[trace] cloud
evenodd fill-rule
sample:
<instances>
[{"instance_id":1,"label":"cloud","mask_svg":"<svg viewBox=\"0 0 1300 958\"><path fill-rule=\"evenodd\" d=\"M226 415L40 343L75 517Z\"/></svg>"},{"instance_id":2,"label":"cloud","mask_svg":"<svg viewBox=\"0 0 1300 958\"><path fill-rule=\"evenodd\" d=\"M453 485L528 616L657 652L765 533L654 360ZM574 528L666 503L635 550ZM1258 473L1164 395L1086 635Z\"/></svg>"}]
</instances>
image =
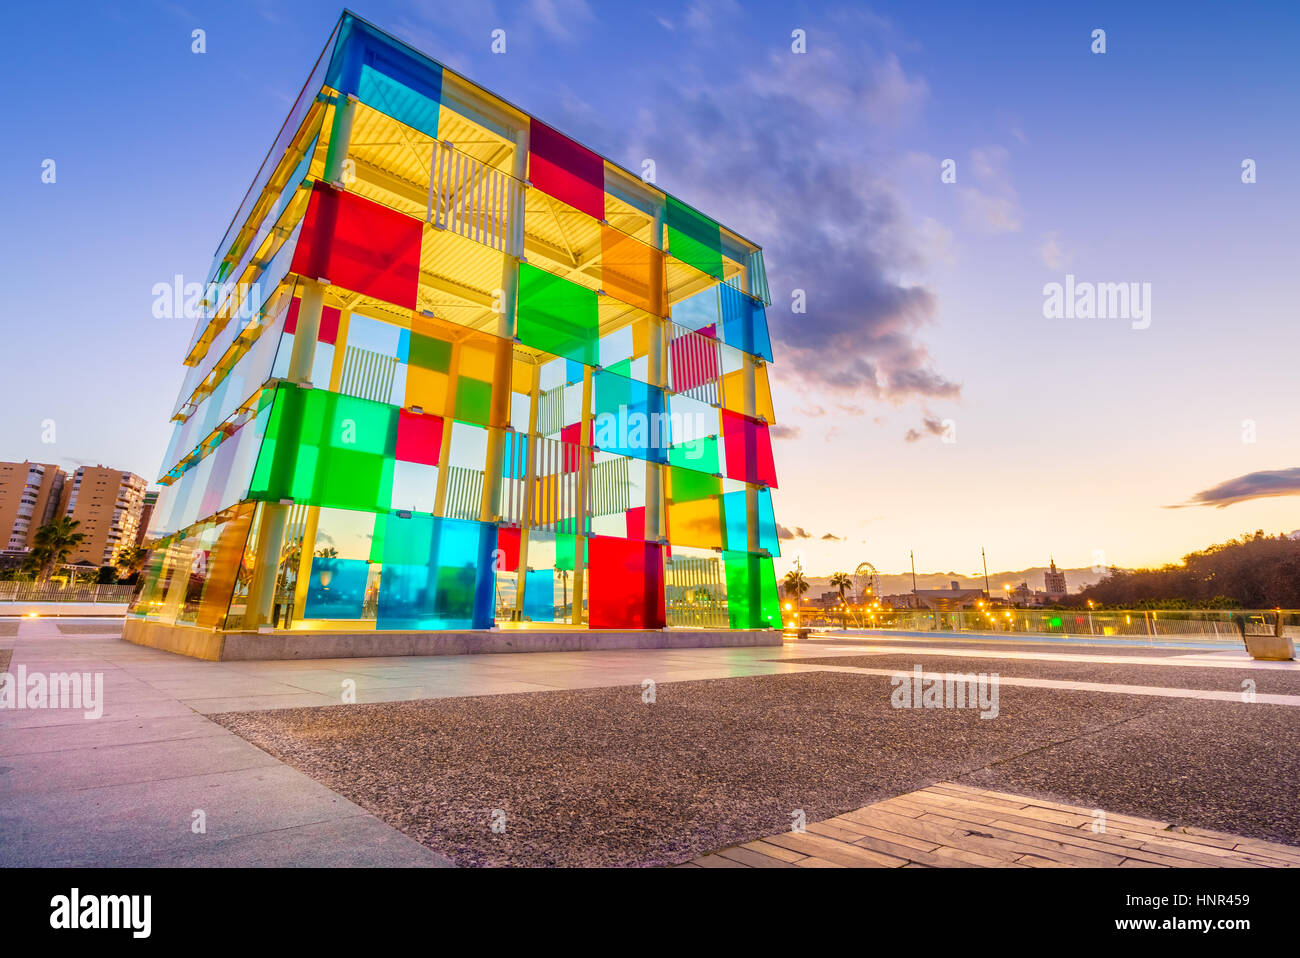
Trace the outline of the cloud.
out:
<instances>
[{"instance_id":1,"label":"cloud","mask_svg":"<svg viewBox=\"0 0 1300 958\"><path fill-rule=\"evenodd\" d=\"M922 425L926 432L924 433L915 428L909 429L903 439L909 443L919 441L927 434L942 436L946 429L944 420L928 415L923 418Z\"/></svg>"},{"instance_id":2,"label":"cloud","mask_svg":"<svg viewBox=\"0 0 1300 958\"><path fill-rule=\"evenodd\" d=\"M777 528L778 538L787 540L798 539L807 539L812 537L803 527L797 527L792 531L787 527L778 523Z\"/></svg>"},{"instance_id":3,"label":"cloud","mask_svg":"<svg viewBox=\"0 0 1300 958\"><path fill-rule=\"evenodd\" d=\"M585 0L530 0L529 10L533 19L555 40L570 41L574 39L574 31L594 19L593 14Z\"/></svg>"},{"instance_id":4,"label":"cloud","mask_svg":"<svg viewBox=\"0 0 1300 958\"><path fill-rule=\"evenodd\" d=\"M1070 258L1061 241L1059 232L1053 231L1044 234L1042 241L1038 248L1038 253L1044 265L1053 270L1062 270L1066 268Z\"/></svg>"},{"instance_id":5,"label":"cloud","mask_svg":"<svg viewBox=\"0 0 1300 958\"><path fill-rule=\"evenodd\" d=\"M659 185L764 245L773 305L767 315L783 367L793 369L800 384L897 404L917 398L958 398L961 386L936 370L920 335L936 318L936 295L926 286L901 282L899 275L916 273L933 256L948 256L943 229L910 224L895 185L882 170L902 151L887 144L893 127L918 114L929 93L923 79L909 75L897 57L872 48L872 30L842 19L831 26L808 23L809 52L795 55L784 45L758 63L737 49L735 79L702 83L689 76L657 93L655 114L643 113L621 152L636 169L647 156L656 160ZM795 289L806 292L807 313L793 314L790 306Z\"/></svg>"},{"instance_id":6,"label":"cloud","mask_svg":"<svg viewBox=\"0 0 1300 958\"><path fill-rule=\"evenodd\" d=\"M699 37L708 37L716 28L725 29L719 22L733 21L744 15L736 0L695 0L686 11L685 25Z\"/></svg>"},{"instance_id":7,"label":"cloud","mask_svg":"<svg viewBox=\"0 0 1300 958\"><path fill-rule=\"evenodd\" d=\"M842 537L840 537L828 532L819 538L823 540L843 541Z\"/></svg>"},{"instance_id":8,"label":"cloud","mask_svg":"<svg viewBox=\"0 0 1300 958\"><path fill-rule=\"evenodd\" d=\"M1176 508L1191 506L1213 506L1221 508L1240 502L1263 498L1290 495L1300 495L1300 467L1286 469L1254 472L1230 479L1195 494L1185 503L1167 507Z\"/></svg>"},{"instance_id":9,"label":"cloud","mask_svg":"<svg viewBox=\"0 0 1300 958\"><path fill-rule=\"evenodd\" d=\"M1011 184L1008 169L1009 152L1002 146L989 146L973 149L970 154L969 169L972 177L979 186L962 186L959 193L966 226L978 231L993 234L1020 231L1022 214L1016 192Z\"/></svg>"},{"instance_id":10,"label":"cloud","mask_svg":"<svg viewBox=\"0 0 1300 958\"><path fill-rule=\"evenodd\" d=\"M793 439L798 437L801 433L801 428L797 426L782 424L777 424L769 427L769 436L773 439Z\"/></svg>"}]
</instances>

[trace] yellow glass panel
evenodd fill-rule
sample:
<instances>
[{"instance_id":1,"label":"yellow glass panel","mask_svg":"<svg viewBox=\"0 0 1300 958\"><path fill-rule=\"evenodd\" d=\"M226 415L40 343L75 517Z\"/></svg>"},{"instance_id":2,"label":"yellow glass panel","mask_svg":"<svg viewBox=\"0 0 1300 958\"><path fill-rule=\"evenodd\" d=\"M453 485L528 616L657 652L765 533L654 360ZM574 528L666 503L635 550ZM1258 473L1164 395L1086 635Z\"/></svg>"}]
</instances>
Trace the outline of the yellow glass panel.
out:
<instances>
[{"instance_id":1,"label":"yellow glass panel","mask_svg":"<svg viewBox=\"0 0 1300 958\"><path fill-rule=\"evenodd\" d=\"M405 407L420 407L425 414L445 416L449 378L445 373L413 366L407 366L405 400Z\"/></svg>"},{"instance_id":2,"label":"yellow glass panel","mask_svg":"<svg viewBox=\"0 0 1300 958\"><path fill-rule=\"evenodd\" d=\"M763 417L769 424L775 423L775 419L769 380L765 364L755 364L755 415ZM744 415L743 368L723 375L721 382L723 408Z\"/></svg>"},{"instance_id":3,"label":"yellow glass panel","mask_svg":"<svg viewBox=\"0 0 1300 958\"><path fill-rule=\"evenodd\" d=\"M457 371L460 375L486 382L492 382L494 378L493 372L494 364L493 351L487 343L471 343L467 342L462 344L459 356L459 367Z\"/></svg>"},{"instance_id":4,"label":"yellow glass panel","mask_svg":"<svg viewBox=\"0 0 1300 958\"><path fill-rule=\"evenodd\" d=\"M722 548L722 534L719 499L711 497L687 502L673 502L668 505L668 541L675 546L706 548Z\"/></svg>"}]
</instances>

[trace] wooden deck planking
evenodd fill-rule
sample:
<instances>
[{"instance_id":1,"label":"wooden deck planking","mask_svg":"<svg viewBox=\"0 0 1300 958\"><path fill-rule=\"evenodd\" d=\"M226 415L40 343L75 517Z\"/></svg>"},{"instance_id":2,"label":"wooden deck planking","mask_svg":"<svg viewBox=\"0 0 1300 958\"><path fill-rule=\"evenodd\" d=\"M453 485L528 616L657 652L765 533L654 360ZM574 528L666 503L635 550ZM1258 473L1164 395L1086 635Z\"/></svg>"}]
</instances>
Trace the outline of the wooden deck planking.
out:
<instances>
[{"instance_id":1,"label":"wooden deck planking","mask_svg":"<svg viewBox=\"0 0 1300 958\"><path fill-rule=\"evenodd\" d=\"M1120 814L1105 813L1104 827L1094 832L1094 825L1104 822L1093 809L951 783L940 783L810 824L804 832L785 832L695 858L689 864L704 867L1220 867L1232 868L1300 867L1300 847Z\"/></svg>"}]
</instances>

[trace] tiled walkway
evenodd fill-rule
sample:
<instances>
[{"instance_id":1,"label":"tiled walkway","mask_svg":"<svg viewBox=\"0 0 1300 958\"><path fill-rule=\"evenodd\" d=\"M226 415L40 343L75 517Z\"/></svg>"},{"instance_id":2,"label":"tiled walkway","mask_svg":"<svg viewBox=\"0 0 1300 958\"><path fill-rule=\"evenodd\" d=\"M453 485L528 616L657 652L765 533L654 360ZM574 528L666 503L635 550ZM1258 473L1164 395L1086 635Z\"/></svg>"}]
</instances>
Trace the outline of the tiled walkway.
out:
<instances>
[{"instance_id":1,"label":"tiled walkway","mask_svg":"<svg viewBox=\"0 0 1300 958\"><path fill-rule=\"evenodd\" d=\"M85 722L80 712L56 709L0 711L0 864L319 864L447 864L444 860L339 795L205 718L219 712L341 704L345 688L353 688L358 703L578 689L761 675L837 671L887 675L891 669L798 662L811 656L873 656L908 655L909 666L953 655L988 657L1004 685L1229 702L1244 675L1260 679L1260 706L1300 706L1292 680L1300 663L1253 663L1244 652L1089 647L976 649L943 639L789 642L779 648L689 649L226 663L203 662L121 642L121 620L0 620L0 646L13 652L11 668L45 672L86 671L104 674L103 718ZM1063 680L1050 674L1071 660L1145 667L1138 685ZM917 838L900 845L942 860L950 847L971 855L968 833L958 845ZM871 850L860 837L839 843L837 854L862 856ZM191 819L204 810L207 832L194 832ZM913 797L891 799L894 814L907 810ZM808 853L803 864L815 865L834 858ZM797 840L838 838L811 831ZM1117 857L1115 849L1082 847ZM1224 678L1208 682L1207 668ZM774 839L767 844L797 854Z\"/></svg>"},{"instance_id":2,"label":"tiled walkway","mask_svg":"<svg viewBox=\"0 0 1300 958\"><path fill-rule=\"evenodd\" d=\"M1300 867L1300 848L1201 829L1185 827L949 783L941 783L806 826L804 833L785 832L697 858L681 867L1221 867Z\"/></svg>"}]
</instances>

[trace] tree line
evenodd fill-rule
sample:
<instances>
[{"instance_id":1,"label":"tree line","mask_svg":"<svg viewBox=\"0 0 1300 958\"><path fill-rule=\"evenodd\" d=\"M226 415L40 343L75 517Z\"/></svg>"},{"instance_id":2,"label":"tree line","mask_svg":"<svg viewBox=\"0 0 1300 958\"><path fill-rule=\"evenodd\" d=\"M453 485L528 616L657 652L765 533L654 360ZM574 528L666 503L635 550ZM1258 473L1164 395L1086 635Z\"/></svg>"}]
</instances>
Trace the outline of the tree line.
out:
<instances>
[{"instance_id":1,"label":"tree line","mask_svg":"<svg viewBox=\"0 0 1300 958\"><path fill-rule=\"evenodd\" d=\"M1193 608L1300 609L1300 539L1281 534L1272 537L1261 530L1185 555L1181 562L1160 567L1129 570L1111 568L1102 580L1065 600L1070 607L1082 607L1091 602L1094 607L1138 608Z\"/></svg>"}]
</instances>

